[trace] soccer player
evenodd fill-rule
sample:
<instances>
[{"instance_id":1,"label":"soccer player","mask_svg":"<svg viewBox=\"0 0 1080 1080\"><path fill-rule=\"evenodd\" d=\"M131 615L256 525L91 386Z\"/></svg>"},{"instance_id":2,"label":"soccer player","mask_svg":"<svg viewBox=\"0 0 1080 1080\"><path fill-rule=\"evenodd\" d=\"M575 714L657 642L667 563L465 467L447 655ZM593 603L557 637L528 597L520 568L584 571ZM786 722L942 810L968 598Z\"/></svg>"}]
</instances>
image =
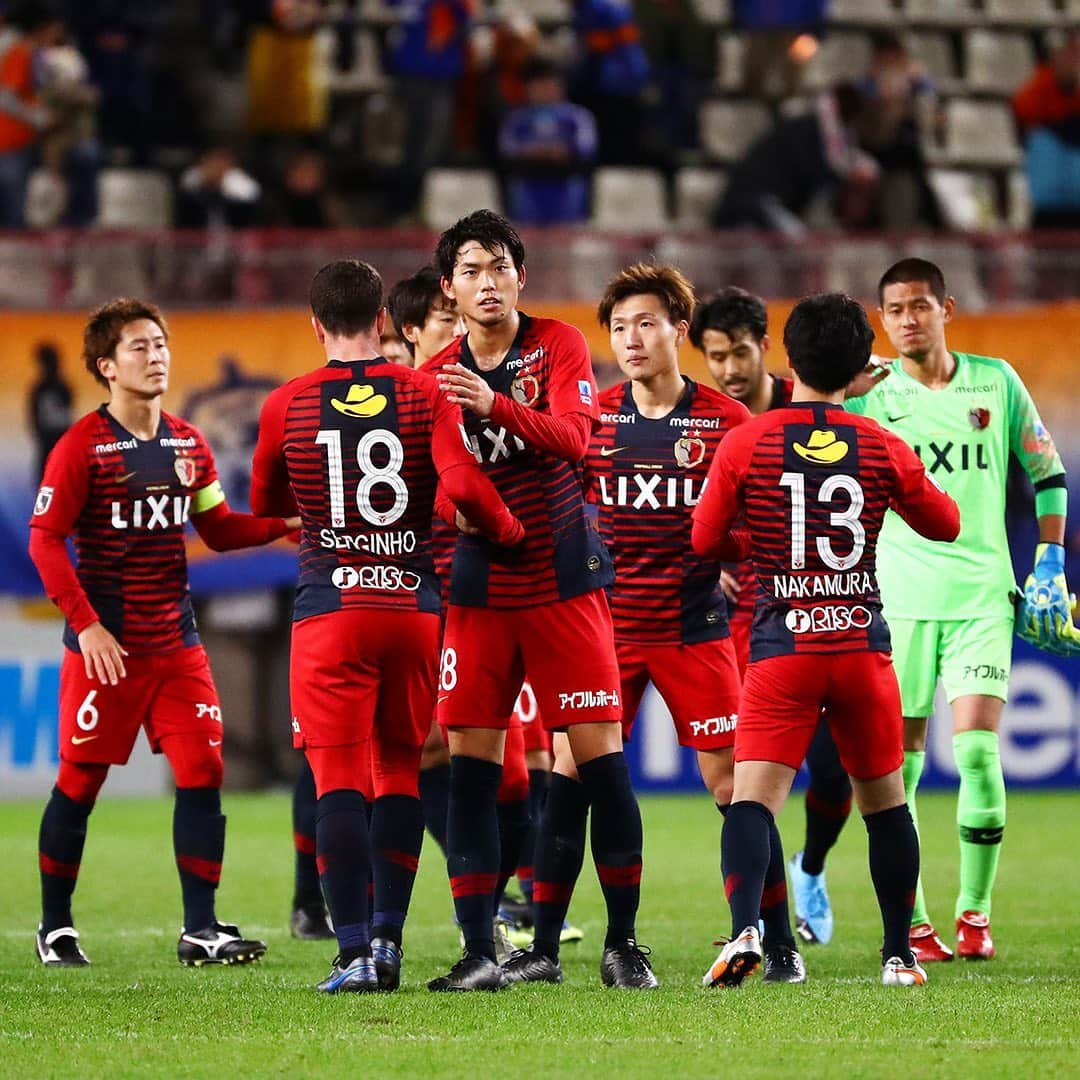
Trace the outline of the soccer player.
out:
<instances>
[{"instance_id":1,"label":"soccer player","mask_svg":"<svg viewBox=\"0 0 1080 1080\"><path fill-rule=\"evenodd\" d=\"M690 340L702 352L707 366L717 385L756 415L788 405L792 397L793 379L768 373L764 362L770 346L767 325L767 308L762 299L734 285L719 291L696 307L690 329ZM807 752L809 779L805 800L805 839L802 851L796 852L788 863L794 897L797 930L806 943L828 943L833 933L833 916L825 879L825 859L843 828L851 809L851 783L842 766L827 723L821 721ZM725 572L723 579L731 605L730 622L740 673L744 673L748 662L756 580L749 560L740 563L734 576Z\"/></svg>"},{"instance_id":2,"label":"soccer player","mask_svg":"<svg viewBox=\"0 0 1080 1080\"><path fill-rule=\"evenodd\" d=\"M581 333L563 322L527 316L516 307L525 280L524 247L513 227L497 213L482 209L460 220L440 237L435 255L445 291L463 314L469 332L431 362L450 401L466 407L466 430L484 470L528 529L522 550L511 557L469 532L471 523L463 519L454 556L440 680L439 719L450 731L451 777L448 830L449 871L457 916L466 940L464 954L447 975L428 983L431 990L496 990L509 984L495 960L492 904L499 870L499 839L495 801L501 775L505 729L526 669L546 727L566 730L584 792L592 808L592 848L607 907L608 923L600 974L605 985L628 987L656 985L645 954L634 941L641 871L641 818L622 750L619 676L605 587L613 581L610 557L585 511L580 467L599 414L588 349Z\"/></svg>"},{"instance_id":3,"label":"soccer player","mask_svg":"<svg viewBox=\"0 0 1080 1080\"><path fill-rule=\"evenodd\" d=\"M435 705L440 597L432 556L431 525L437 482L451 501L496 543L510 547L520 541L523 530L479 468L464 441L460 410L445 400L430 376L384 361L378 348L386 317L379 274L365 262L344 260L325 265L313 278L310 293L313 330L327 357L326 365L275 390L264 404L253 465L252 505L257 514L298 506L302 524L290 670L294 741L310 762L317 790L316 846L322 884L340 951L319 990L330 993L396 989L400 982L401 940L422 842L423 820L418 794L419 761ZM374 880L374 912L369 915L368 885ZM369 831L366 803L374 800Z\"/></svg>"},{"instance_id":4,"label":"soccer player","mask_svg":"<svg viewBox=\"0 0 1080 1080\"><path fill-rule=\"evenodd\" d=\"M189 519L208 546L218 551L268 543L297 525L280 517L264 520L229 510L209 448L199 430L160 407L168 385L171 361L166 321L155 305L126 297L106 304L91 313L83 333L83 361L89 373L109 392L109 401L74 424L50 452L31 520L29 551L47 592L66 618L59 702L59 774L41 822L39 849L43 911L36 941L38 957L47 966L87 965L70 912L89 818L110 766L126 763L141 726L155 752L166 754L176 784L172 836L183 898L183 927L176 952L183 964L250 962L266 952L264 942L245 939L235 925L218 922L213 905L224 852L225 822L219 799L223 775L221 710L205 651L199 642L189 592L183 532ZM77 563L73 568L64 543L74 537Z\"/></svg>"},{"instance_id":5,"label":"soccer player","mask_svg":"<svg viewBox=\"0 0 1080 1080\"><path fill-rule=\"evenodd\" d=\"M881 593L893 635L894 657L905 717L904 787L914 815L916 789L925 759L926 734L937 681L942 680L952 710L954 755L960 778L957 816L960 850L960 888L955 907L958 954L967 959L990 959L995 951L990 929L991 898L1006 817L1005 790L998 745L999 722L1008 687L1014 617L1011 595L1015 588L1004 518L1007 467L1010 453L1017 457L1034 483L1039 532L1034 577L1049 584L1063 572L1066 495L1064 468L1050 436L1021 380L1007 362L949 350L945 331L956 307L938 266L911 257L887 269L879 284L880 317L899 358L890 364L893 376L864 396L849 399L848 409L872 417L913 446L931 473L962 506L963 528L957 544L944 547L915 536L896 516L888 516L881 536ZM931 925L920 882L913 914L911 944L922 961L945 961L954 955ZM1059 591L1059 605L1071 629L1067 588Z\"/></svg>"},{"instance_id":6,"label":"soccer player","mask_svg":"<svg viewBox=\"0 0 1080 1080\"><path fill-rule=\"evenodd\" d=\"M904 799L901 706L875 575L875 549L884 514L891 505L919 533L936 541L954 540L960 528L957 506L928 475L911 448L878 425L843 411L845 388L868 363L873 334L862 306L844 295L828 294L801 300L786 323L783 340L795 375L792 403L739 426L721 444L709 470L707 487L694 513L693 548L704 557L713 554L741 513L748 528L757 587L750 653L736 733L734 795L722 832L722 860L734 934L703 978L705 986L736 986L759 965L762 953L757 921L773 825L824 709L868 831L870 871L884 923L883 984L917 986L927 979L908 946L908 927L919 863L918 836Z\"/></svg>"}]
</instances>

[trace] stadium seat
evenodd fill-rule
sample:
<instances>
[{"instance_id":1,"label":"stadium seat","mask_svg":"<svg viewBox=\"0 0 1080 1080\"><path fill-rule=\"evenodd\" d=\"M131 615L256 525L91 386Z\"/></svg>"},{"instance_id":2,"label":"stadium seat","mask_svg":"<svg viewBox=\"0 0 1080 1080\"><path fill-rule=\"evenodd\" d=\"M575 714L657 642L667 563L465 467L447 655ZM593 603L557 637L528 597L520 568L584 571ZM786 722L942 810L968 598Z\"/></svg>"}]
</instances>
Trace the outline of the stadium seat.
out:
<instances>
[{"instance_id":1,"label":"stadium seat","mask_svg":"<svg viewBox=\"0 0 1080 1080\"><path fill-rule=\"evenodd\" d=\"M47 308L54 299L52 295L53 273L47 248L35 239L19 240L10 233L0 241L0 305L6 308ZM10 359L5 363L15 363Z\"/></svg>"},{"instance_id":2,"label":"stadium seat","mask_svg":"<svg viewBox=\"0 0 1080 1080\"><path fill-rule=\"evenodd\" d=\"M1013 167L1021 160L1021 150L1017 142L1013 117L1009 105L999 102L980 102L967 99L952 99L945 105L945 145L942 153L928 147L928 155L934 163L954 165L959 164L984 167Z\"/></svg>"},{"instance_id":3,"label":"stadium seat","mask_svg":"<svg viewBox=\"0 0 1080 1080\"><path fill-rule=\"evenodd\" d=\"M737 93L745 86L746 37L737 33L724 33L716 35L716 83L719 88L728 92Z\"/></svg>"},{"instance_id":4,"label":"stadium seat","mask_svg":"<svg viewBox=\"0 0 1080 1080\"><path fill-rule=\"evenodd\" d=\"M1021 169L1014 169L1009 172L1006 185L1007 201L1006 221L1009 227L1018 230L1026 230L1031 228L1032 220L1032 209L1029 186L1026 173Z\"/></svg>"},{"instance_id":5,"label":"stadium seat","mask_svg":"<svg viewBox=\"0 0 1080 1080\"><path fill-rule=\"evenodd\" d=\"M880 240L845 240L837 243L823 262L825 267L824 290L845 293L856 298L876 301L876 288L883 269L896 261L892 245Z\"/></svg>"},{"instance_id":6,"label":"stadium seat","mask_svg":"<svg viewBox=\"0 0 1080 1080\"><path fill-rule=\"evenodd\" d=\"M976 251L971 245L963 241L941 241L918 239L906 244L903 255L924 258L938 265L943 271L949 293L956 297L961 308L965 313L985 309L987 300L986 293L979 277Z\"/></svg>"},{"instance_id":7,"label":"stadium seat","mask_svg":"<svg viewBox=\"0 0 1080 1080\"><path fill-rule=\"evenodd\" d=\"M498 182L493 171L480 169L463 169L433 168L425 174L421 198L421 216L425 225L432 229L443 230L467 214L479 208L501 209L501 198Z\"/></svg>"},{"instance_id":8,"label":"stadium seat","mask_svg":"<svg viewBox=\"0 0 1080 1080\"><path fill-rule=\"evenodd\" d=\"M985 0L984 9L987 20L994 24L1024 26L1042 28L1058 25L1061 17L1052 0Z\"/></svg>"},{"instance_id":9,"label":"stadium seat","mask_svg":"<svg viewBox=\"0 0 1080 1080\"><path fill-rule=\"evenodd\" d=\"M864 33L845 33L831 32L821 40L818 50L805 67L802 78L803 90L814 91L827 89L840 82L860 79L867 74L871 63L872 47L869 37Z\"/></svg>"},{"instance_id":10,"label":"stadium seat","mask_svg":"<svg viewBox=\"0 0 1080 1080\"><path fill-rule=\"evenodd\" d=\"M377 38L372 30L362 29L356 31L353 37L354 61L352 67L345 71L338 71L332 67L329 82L329 89L335 93L367 93L382 87L385 82Z\"/></svg>"},{"instance_id":11,"label":"stadium seat","mask_svg":"<svg viewBox=\"0 0 1080 1080\"><path fill-rule=\"evenodd\" d=\"M890 0L831 0L827 8L827 17L830 22L869 27L893 26L897 20L897 12Z\"/></svg>"},{"instance_id":12,"label":"stadium seat","mask_svg":"<svg viewBox=\"0 0 1080 1080\"><path fill-rule=\"evenodd\" d=\"M721 26L729 23L731 16L731 7L730 0L692 0L692 5L699 18L705 23L711 26Z\"/></svg>"},{"instance_id":13,"label":"stadium seat","mask_svg":"<svg viewBox=\"0 0 1080 1080\"><path fill-rule=\"evenodd\" d=\"M964 43L966 83L969 89L976 92L1008 96L1031 75L1037 62L1032 41L1027 34L1019 32L1001 32L983 29L967 30Z\"/></svg>"},{"instance_id":14,"label":"stadium seat","mask_svg":"<svg viewBox=\"0 0 1080 1080\"><path fill-rule=\"evenodd\" d=\"M711 100L703 103L699 110L699 130L701 145L711 159L726 162L733 162L741 158L747 149L757 138L771 127L772 117L769 108L760 102L745 100Z\"/></svg>"},{"instance_id":15,"label":"stadium seat","mask_svg":"<svg viewBox=\"0 0 1080 1080\"><path fill-rule=\"evenodd\" d=\"M593 204L592 225L598 229L618 231L643 231L664 230L668 225L665 184L661 172L652 169L608 167L597 169L593 175Z\"/></svg>"},{"instance_id":16,"label":"stadium seat","mask_svg":"<svg viewBox=\"0 0 1080 1080\"><path fill-rule=\"evenodd\" d=\"M496 0L495 9L502 14L523 13L538 22L568 22L572 16L571 4L564 0Z\"/></svg>"},{"instance_id":17,"label":"stadium seat","mask_svg":"<svg viewBox=\"0 0 1080 1080\"><path fill-rule=\"evenodd\" d=\"M907 21L914 25L964 26L976 24L981 20L981 16L976 12L974 0L906 0L905 11Z\"/></svg>"},{"instance_id":18,"label":"stadium seat","mask_svg":"<svg viewBox=\"0 0 1080 1080\"><path fill-rule=\"evenodd\" d=\"M955 91L961 84L958 72L957 59L952 43L946 33L938 31L913 31L906 34L904 38L907 49L914 58L921 63L934 82L938 90L943 93Z\"/></svg>"},{"instance_id":19,"label":"stadium seat","mask_svg":"<svg viewBox=\"0 0 1080 1080\"><path fill-rule=\"evenodd\" d=\"M364 160L374 166L393 169L399 167L404 159L407 124L406 112L398 100L391 93L380 92L364 96L360 109L359 126Z\"/></svg>"},{"instance_id":20,"label":"stadium seat","mask_svg":"<svg viewBox=\"0 0 1080 1080\"><path fill-rule=\"evenodd\" d=\"M38 168L31 172L28 180L24 208L24 215L27 226L34 228L51 228L58 225L66 207L68 196L67 185L64 179L54 170Z\"/></svg>"},{"instance_id":21,"label":"stadium seat","mask_svg":"<svg viewBox=\"0 0 1080 1080\"><path fill-rule=\"evenodd\" d=\"M98 192L99 208L97 224L102 227L123 228L166 228L172 224L173 193L168 177L160 171L117 168L107 168L100 172L98 178Z\"/></svg>"},{"instance_id":22,"label":"stadium seat","mask_svg":"<svg viewBox=\"0 0 1080 1080\"><path fill-rule=\"evenodd\" d=\"M726 186L727 180L726 174L721 170L697 167L679 168L675 176L675 192L676 224L679 228L696 229L710 226L712 214Z\"/></svg>"},{"instance_id":23,"label":"stadium seat","mask_svg":"<svg viewBox=\"0 0 1080 1080\"><path fill-rule=\"evenodd\" d=\"M991 230L1001 225L996 206L997 196L993 178L986 173L961 170L932 168L927 171L927 180L936 197L946 228L962 231L982 231Z\"/></svg>"}]
</instances>

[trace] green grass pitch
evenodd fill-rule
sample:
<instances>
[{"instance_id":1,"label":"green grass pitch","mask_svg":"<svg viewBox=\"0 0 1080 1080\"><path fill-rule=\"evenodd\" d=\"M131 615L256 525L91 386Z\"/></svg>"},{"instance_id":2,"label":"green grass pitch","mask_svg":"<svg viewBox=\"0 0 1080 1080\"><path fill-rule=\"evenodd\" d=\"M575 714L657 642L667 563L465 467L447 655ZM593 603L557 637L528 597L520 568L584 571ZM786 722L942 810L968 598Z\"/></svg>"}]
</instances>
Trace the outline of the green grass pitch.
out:
<instances>
[{"instance_id":1,"label":"green grass pitch","mask_svg":"<svg viewBox=\"0 0 1080 1080\"><path fill-rule=\"evenodd\" d=\"M324 998L310 988L327 971L333 944L294 942L286 930L292 870L288 797L284 795L228 795L229 839L218 913L270 942L268 956L253 967L184 969L175 961L179 892L171 859L170 800L103 799L91 822L75 910L92 968L44 971L34 957L32 939L38 908L36 841L40 803L0 804L5 869L0 916L0 1074L6 1077L243 1076L616 1076L865 1077L1080 1076L1080 821L1076 794L1012 795L993 924L1000 954L993 963L934 965L925 990L884 989L877 981L880 928L865 865L865 830L853 817L829 863L829 879L838 928L832 945L805 950L811 979L804 987L766 986L757 975L738 991L705 991L699 979L715 954L711 940L729 929L717 871L719 819L705 797L643 798L647 845L639 937L651 946L662 989L649 993L606 991L597 979L603 920L599 890L588 864L571 915L587 931L584 943L564 950L565 986L518 987L497 995L432 996L423 982L446 969L458 953L445 877L433 847L425 852L406 938L405 988L397 994ZM951 930L957 868L953 795L921 796L926 892L938 929ZM801 799L795 797L780 824L789 847L801 839Z\"/></svg>"}]
</instances>

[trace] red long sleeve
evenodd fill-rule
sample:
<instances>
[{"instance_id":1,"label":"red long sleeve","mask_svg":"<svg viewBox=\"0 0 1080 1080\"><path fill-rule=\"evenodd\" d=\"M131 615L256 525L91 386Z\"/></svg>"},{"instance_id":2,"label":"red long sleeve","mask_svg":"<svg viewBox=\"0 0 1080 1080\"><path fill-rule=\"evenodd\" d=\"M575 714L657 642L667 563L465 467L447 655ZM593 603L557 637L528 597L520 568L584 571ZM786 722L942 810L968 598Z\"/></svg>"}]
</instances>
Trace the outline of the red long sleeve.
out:
<instances>
[{"instance_id":1,"label":"red long sleeve","mask_svg":"<svg viewBox=\"0 0 1080 1080\"><path fill-rule=\"evenodd\" d=\"M292 517L298 513L281 450L285 411L290 399L290 391L287 386L274 391L264 403L260 417L258 441L254 452L250 490L250 502L254 515L261 517Z\"/></svg>"},{"instance_id":2,"label":"red long sleeve","mask_svg":"<svg viewBox=\"0 0 1080 1080\"><path fill-rule=\"evenodd\" d=\"M951 542L959 535L961 524L959 508L954 500L930 477L921 461L910 447L896 436L889 433L888 448L896 472L897 482L891 506L911 528L929 540Z\"/></svg>"},{"instance_id":3,"label":"red long sleeve","mask_svg":"<svg viewBox=\"0 0 1080 1080\"><path fill-rule=\"evenodd\" d=\"M445 491L445 495L470 523L499 545L510 546L518 544L524 538L524 529L521 523L504 504L496 489L476 465L459 464L445 470L441 475L441 484Z\"/></svg>"},{"instance_id":4,"label":"red long sleeve","mask_svg":"<svg viewBox=\"0 0 1080 1080\"><path fill-rule=\"evenodd\" d=\"M749 536L743 529L732 534L731 528L737 518L740 507L736 476L729 460L732 435L728 435L719 445L711 463L703 493L692 514L691 544L695 553L701 557L722 561L739 562L749 554Z\"/></svg>"},{"instance_id":5,"label":"red long sleeve","mask_svg":"<svg viewBox=\"0 0 1080 1080\"><path fill-rule=\"evenodd\" d=\"M519 404L504 394L496 393L490 418L493 423L504 427L532 447L574 464L584 459L593 428L593 419L584 412L575 412L558 415L535 411Z\"/></svg>"},{"instance_id":6,"label":"red long sleeve","mask_svg":"<svg viewBox=\"0 0 1080 1080\"><path fill-rule=\"evenodd\" d=\"M201 538L214 551L226 551L262 545L287 534L291 530L281 517L262 517L230 510L227 503L220 503L216 506L199 514L192 515L191 520Z\"/></svg>"},{"instance_id":7,"label":"red long sleeve","mask_svg":"<svg viewBox=\"0 0 1080 1080\"><path fill-rule=\"evenodd\" d=\"M29 554L40 576L47 595L63 614L73 632L77 634L93 623L99 621L99 617L79 581L68 554L64 535L38 525L30 529Z\"/></svg>"}]
</instances>

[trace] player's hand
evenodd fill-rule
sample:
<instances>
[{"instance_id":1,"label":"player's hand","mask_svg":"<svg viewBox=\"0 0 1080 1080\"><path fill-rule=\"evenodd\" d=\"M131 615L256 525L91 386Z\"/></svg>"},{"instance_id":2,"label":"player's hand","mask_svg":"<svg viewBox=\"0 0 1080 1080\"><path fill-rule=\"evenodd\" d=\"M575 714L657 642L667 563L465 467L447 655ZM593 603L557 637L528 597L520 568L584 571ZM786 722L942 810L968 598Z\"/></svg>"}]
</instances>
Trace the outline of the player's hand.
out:
<instances>
[{"instance_id":1,"label":"player's hand","mask_svg":"<svg viewBox=\"0 0 1080 1080\"><path fill-rule=\"evenodd\" d=\"M458 530L465 535L474 536L478 536L482 535L481 530L471 524L467 518L459 511L455 511L455 524Z\"/></svg>"},{"instance_id":2,"label":"player's hand","mask_svg":"<svg viewBox=\"0 0 1080 1080\"><path fill-rule=\"evenodd\" d=\"M126 676L126 669L122 658L129 654L99 620L91 624L78 634L78 643L84 659L86 675L89 679L97 678L102 684L115 685Z\"/></svg>"},{"instance_id":3,"label":"player's hand","mask_svg":"<svg viewBox=\"0 0 1080 1080\"><path fill-rule=\"evenodd\" d=\"M301 529L302 521L299 516L283 518L286 528L291 532L293 532Z\"/></svg>"},{"instance_id":4,"label":"player's hand","mask_svg":"<svg viewBox=\"0 0 1080 1080\"><path fill-rule=\"evenodd\" d=\"M444 367L437 377L438 385L447 395L449 401L468 409L481 418L490 417L494 403L494 392L483 378L459 364Z\"/></svg>"},{"instance_id":5,"label":"player's hand","mask_svg":"<svg viewBox=\"0 0 1080 1080\"><path fill-rule=\"evenodd\" d=\"M729 602L734 603L737 601L741 588L735 575L726 570L721 570L719 582L724 595Z\"/></svg>"},{"instance_id":6,"label":"player's hand","mask_svg":"<svg viewBox=\"0 0 1080 1080\"><path fill-rule=\"evenodd\" d=\"M1080 632L1073 623L1072 608L1075 600L1070 594L1064 572L1064 546L1056 543L1040 543L1037 547L1033 571L1026 580L1023 593L1019 599L1016 621L1016 633L1023 640L1050 653L1065 656L1080 655Z\"/></svg>"},{"instance_id":7,"label":"player's hand","mask_svg":"<svg viewBox=\"0 0 1080 1080\"><path fill-rule=\"evenodd\" d=\"M859 397L864 395L880 382L889 376L891 370L885 358L875 355L871 355L870 359L862 371L850 382L845 390L845 398Z\"/></svg>"}]
</instances>

